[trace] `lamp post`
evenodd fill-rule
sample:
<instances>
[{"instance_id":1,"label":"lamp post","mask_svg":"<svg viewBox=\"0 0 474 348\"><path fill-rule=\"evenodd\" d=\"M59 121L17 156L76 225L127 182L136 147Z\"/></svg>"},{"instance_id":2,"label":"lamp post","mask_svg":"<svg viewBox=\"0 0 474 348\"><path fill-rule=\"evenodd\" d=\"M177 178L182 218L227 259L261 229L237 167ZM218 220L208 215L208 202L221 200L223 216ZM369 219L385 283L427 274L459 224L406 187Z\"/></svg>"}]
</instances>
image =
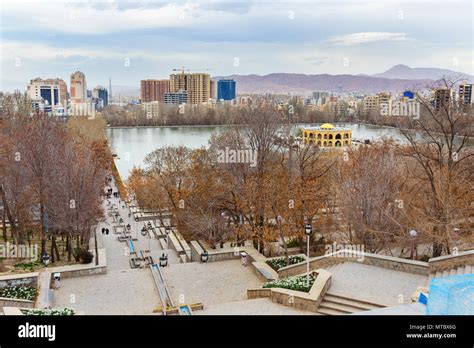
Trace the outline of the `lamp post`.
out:
<instances>
[{"instance_id":1,"label":"lamp post","mask_svg":"<svg viewBox=\"0 0 474 348\"><path fill-rule=\"evenodd\" d=\"M171 228L170 226L166 226L165 228L165 232L167 236L167 249L169 249L169 236L171 232Z\"/></svg>"},{"instance_id":2,"label":"lamp post","mask_svg":"<svg viewBox=\"0 0 474 348\"><path fill-rule=\"evenodd\" d=\"M42 258L42 261L45 266L46 267L47 267L50 261L50 257L46 252L44 255L43 253L41 260Z\"/></svg>"},{"instance_id":3,"label":"lamp post","mask_svg":"<svg viewBox=\"0 0 474 348\"><path fill-rule=\"evenodd\" d=\"M312 225L309 223L308 222L305 226L305 231L307 242L307 278L307 287L309 287L309 269L310 271L309 262L309 247L310 237L312 233Z\"/></svg>"},{"instance_id":4,"label":"lamp post","mask_svg":"<svg viewBox=\"0 0 474 348\"><path fill-rule=\"evenodd\" d=\"M159 262L161 267L166 267L168 264L168 258L167 254L163 253L161 257L159 258Z\"/></svg>"},{"instance_id":5,"label":"lamp post","mask_svg":"<svg viewBox=\"0 0 474 348\"><path fill-rule=\"evenodd\" d=\"M203 251L205 252L201 253L201 261L204 263L208 261L209 257L209 255L207 251Z\"/></svg>"},{"instance_id":6,"label":"lamp post","mask_svg":"<svg viewBox=\"0 0 474 348\"><path fill-rule=\"evenodd\" d=\"M417 236L417 231L413 229L409 231L409 234L412 239L412 260L415 260L415 253L416 255L415 248L415 240Z\"/></svg>"}]
</instances>

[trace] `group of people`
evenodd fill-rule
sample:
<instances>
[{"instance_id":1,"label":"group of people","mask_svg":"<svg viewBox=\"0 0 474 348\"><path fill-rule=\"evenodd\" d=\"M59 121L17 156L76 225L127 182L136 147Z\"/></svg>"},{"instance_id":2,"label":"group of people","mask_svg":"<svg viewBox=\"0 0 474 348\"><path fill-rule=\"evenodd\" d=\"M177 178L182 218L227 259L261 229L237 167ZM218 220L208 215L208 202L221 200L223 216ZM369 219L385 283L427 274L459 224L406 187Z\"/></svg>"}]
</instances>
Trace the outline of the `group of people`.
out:
<instances>
[{"instance_id":1,"label":"group of people","mask_svg":"<svg viewBox=\"0 0 474 348\"><path fill-rule=\"evenodd\" d=\"M104 227L102 229L102 235L106 234L107 236L109 233L109 229Z\"/></svg>"}]
</instances>

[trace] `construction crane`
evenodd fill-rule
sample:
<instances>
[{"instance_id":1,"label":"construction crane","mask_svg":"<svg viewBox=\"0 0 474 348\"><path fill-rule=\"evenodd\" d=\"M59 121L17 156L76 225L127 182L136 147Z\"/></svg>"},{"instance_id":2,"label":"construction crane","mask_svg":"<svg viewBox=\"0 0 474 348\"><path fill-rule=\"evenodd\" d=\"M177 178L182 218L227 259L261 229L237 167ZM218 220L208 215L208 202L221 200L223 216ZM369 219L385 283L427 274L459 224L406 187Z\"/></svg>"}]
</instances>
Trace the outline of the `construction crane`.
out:
<instances>
[{"instance_id":1,"label":"construction crane","mask_svg":"<svg viewBox=\"0 0 474 348\"><path fill-rule=\"evenodd\" d=\"M204 69L189 68L184 66L182 66L181 69L179 69L173 68L172 71L181 71L182 74L186 73L185 72L185 70L189 73L193 71L209 71L213 69L202 68Z\"/></svg>"}]
</instances>

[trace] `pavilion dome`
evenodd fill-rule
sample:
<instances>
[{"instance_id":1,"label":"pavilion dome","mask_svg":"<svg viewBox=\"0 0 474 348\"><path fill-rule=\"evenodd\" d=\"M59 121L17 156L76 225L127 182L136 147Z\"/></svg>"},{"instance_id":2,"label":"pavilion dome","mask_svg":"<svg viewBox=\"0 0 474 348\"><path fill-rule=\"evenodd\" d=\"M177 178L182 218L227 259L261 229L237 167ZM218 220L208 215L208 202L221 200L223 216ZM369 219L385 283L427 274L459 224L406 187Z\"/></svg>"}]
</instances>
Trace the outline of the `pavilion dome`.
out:
<instances>
[{"instance_id":1,"label":"pavilion dome","mask_svg":"<svg viewBox=\"0 0 474 348\"><path fill-rule=\"evenodd\" d=\"M323 124L320 127L320 129L331 130L329 129L334 129L334 125L327 123Z\"/></svg>"}]
</instances>

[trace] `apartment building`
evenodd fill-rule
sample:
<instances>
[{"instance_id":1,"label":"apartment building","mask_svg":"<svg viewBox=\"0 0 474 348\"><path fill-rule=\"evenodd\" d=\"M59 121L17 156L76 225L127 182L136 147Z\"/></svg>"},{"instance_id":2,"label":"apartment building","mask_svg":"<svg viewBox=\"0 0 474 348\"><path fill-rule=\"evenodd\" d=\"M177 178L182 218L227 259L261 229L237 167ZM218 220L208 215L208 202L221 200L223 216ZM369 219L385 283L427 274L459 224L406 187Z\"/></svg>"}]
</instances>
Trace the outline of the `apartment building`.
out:
<instances>
[{"instance_id":1,"label":"apartment building","mask_svg":"<svg viewBox=\"0 0 474 348\"><path fill-rule=\"evenodd\" d=\"M147 80L141 80L140 85L140 94L142 103L154 101L164 102L164 94L170 92L170 80L166 79L159 80L153 79L149 79Z\"/></svg>"},{"instance_id":2,"label":"apartment building","mask_svg":"<svg viewBox=\"0 0 474 348\"><path fill-rule=\"evenodd\" d=\"M204 103L208 102L211 96L211 88L210 75L203 73L194 73L186 72L188 73L181 72L183 73L171 74L170 77L170 92L175 93L181 90L187 92L187 103L192 104L197 104Z\"/></svg>"}]
</instances>

